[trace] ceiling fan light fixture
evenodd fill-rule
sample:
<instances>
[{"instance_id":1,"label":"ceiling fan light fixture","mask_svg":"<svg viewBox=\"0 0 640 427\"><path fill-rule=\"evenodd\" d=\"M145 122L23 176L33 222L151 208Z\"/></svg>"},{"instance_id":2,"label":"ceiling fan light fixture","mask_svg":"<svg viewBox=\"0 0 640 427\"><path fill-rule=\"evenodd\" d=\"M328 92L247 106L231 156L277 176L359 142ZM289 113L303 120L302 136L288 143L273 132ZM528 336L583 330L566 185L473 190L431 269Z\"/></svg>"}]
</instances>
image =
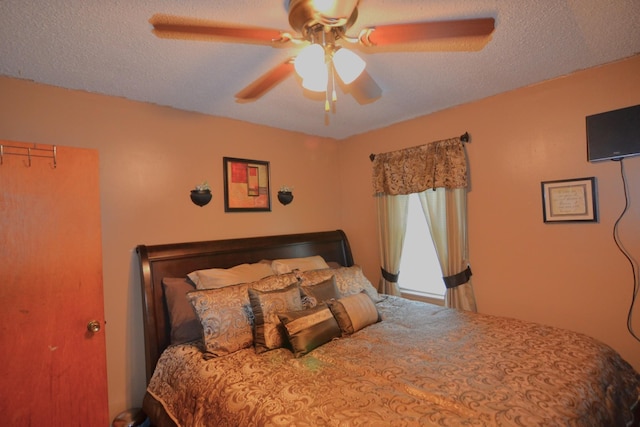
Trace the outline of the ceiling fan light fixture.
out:
<instances>
[{"instance_id":1,"label":"ceiling fan light fixture","mask_svg":"<svg viewBox=\"0 0 640 427\"><path fill-rule=\"evenodd\" d=\"M365 70L366 64L360 57L338 45L340 41L369 48L378 47L394 50L394 44L402 51L414 51L406 44L419 43L421 47L415 50L480 50L490 38L495 29L495 17L435 21L427 21L389 24L365 27L355 37L347 34L357 20L359 0L285 0L290 26L300 37L284 31L262 27L212 22L196 18L179 17L163 14L154 14L149 21L153 27L153 33L161 38L249 43L278 47L286 43L298 45L310 43L296 58L289 58L273 68L236 94L238 102L255 101L295 71L299 74L305 88L325 92L325 111L329 111L329 100L336 101L336 73L341 82L350 85L348 92L361 104L372 102L381 96L382 90Z\"/></svg>"},{"instance_id":2,"label":"ceiling fan light fixture","mask_svg":"<svg viewBox=\"0 0 640 427\"><path fill-rule=\"evenodd\" d=\"M333 54L333 64L338 75L344 84L351 84L355 79L361 75L365 68L366 64L364 60L352 51L344 48L340 48Z\"/></svg>"},{"instance_id":3,"label":"ceiling fan light fixture","mask_svg":"<svg viewBox=\"0 0 640 427\"><path fill-rule=\"evenodd\" d=\"M317 72L316 70L320 68L326 68L325 63L325 52L323 47L318 44L311 44L300 51L294 62L294 67L298 75L304 80L312 76Z\"/></svg>"}]
</instances>

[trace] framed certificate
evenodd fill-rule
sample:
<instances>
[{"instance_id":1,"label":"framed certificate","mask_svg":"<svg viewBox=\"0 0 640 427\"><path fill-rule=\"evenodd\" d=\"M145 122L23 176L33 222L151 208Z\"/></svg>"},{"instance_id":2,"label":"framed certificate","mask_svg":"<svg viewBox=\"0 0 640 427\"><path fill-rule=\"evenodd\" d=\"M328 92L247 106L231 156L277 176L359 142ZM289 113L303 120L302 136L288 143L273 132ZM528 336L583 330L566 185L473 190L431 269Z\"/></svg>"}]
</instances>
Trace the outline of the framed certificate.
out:
<instances>
[{"instance_id":1,"label":"framed certificate","mask_svg":"<svg viewBox=\"0 0 640 427\"><path fill-rule=\"evenodd\" d=\"M546 181L541 183L543 206L543 218L545 223L554 222L571 222L578 221L597 222L596 180L594 176L588 178L572 179L552 181Z\"/></svg>"}]
</instances>

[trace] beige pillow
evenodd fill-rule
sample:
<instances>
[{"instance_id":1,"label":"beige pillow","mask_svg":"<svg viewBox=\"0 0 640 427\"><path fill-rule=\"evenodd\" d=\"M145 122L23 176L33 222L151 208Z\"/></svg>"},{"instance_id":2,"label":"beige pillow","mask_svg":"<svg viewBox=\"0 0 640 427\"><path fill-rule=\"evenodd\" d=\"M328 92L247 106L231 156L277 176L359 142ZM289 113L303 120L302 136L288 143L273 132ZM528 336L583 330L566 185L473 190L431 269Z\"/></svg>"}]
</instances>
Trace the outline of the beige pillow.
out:
<instances>
[{"instance_id":1,"label":"beige pillow","mask_svg":"<svg viewBox=\"0 0 640 427\"><path fill-rule=\"evenodd\" d=\"M217 268L195 271L187 275L196 285L197 289L209 289L218 288L241 283L247 283L256 281L268 276L274 275L274 272L269 263L260 262L251 264L241 264L227 269Z\"/></svg>"},{"instance_id":2,"label":"beige pillow","mask_svg":"<svg viewBox=\"0 0 640 427\"><path fill-rule=\"evenodd\" d=\"M223 356L251 346L253 342L253 318L248 295L248 284L239 284L222 288L201 290L196 290L188 293L187 297L193 307L202 326L205 351L204 355L206 359Z\"/></svg>"},{"instance_id":3,"label":"beige pillow","mask_svg":"<svg viewBox=\"0 0 640 427\"><path fill-rule=\"evenodd\" d=\"M297 258L279 259L273 260L271 266L273 270L277 274L282 274L291 272L295 270L305 271L330 268L329 266L321 256L318 255L314 256Z\"/></svg>"},{"instance_id":4,"label":"beige pillow","mask_svg":"<svg viewBox=\"0 0 640 427\"><path fill-rule=\"evenodd\" d=\"M364 292L361 293L352 295L336 300L328 301L329 306L340 327L341 331L345 334L351 334L365 327L380 321L380 316L371 298Z\"/></svg>"}]
</instances>

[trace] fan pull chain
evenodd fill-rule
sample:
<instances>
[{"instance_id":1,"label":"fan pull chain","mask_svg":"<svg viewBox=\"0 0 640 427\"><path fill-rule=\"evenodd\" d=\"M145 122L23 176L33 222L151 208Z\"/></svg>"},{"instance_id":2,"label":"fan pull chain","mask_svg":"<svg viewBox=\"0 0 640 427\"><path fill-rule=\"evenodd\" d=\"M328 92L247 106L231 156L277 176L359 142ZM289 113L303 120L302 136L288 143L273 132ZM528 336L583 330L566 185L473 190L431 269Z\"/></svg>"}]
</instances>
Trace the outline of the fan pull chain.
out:
<instances>
[{"instance_id":1,"label":"fan pull chain","mask_svg":"<svg viewBox=\"0 0 640 427\"><path fill-rule=\"evenodd\" d=\"M336 103L337 99L337 95L335 87L336 87L335 82L335 69L332 62L331 70L332 84L332 100L334 104Z\"/></svg>"},{"instance_id":2,"label":"fan pull chain","mask_svg":"<svg viewBox=\"0 0 640 427\"><path fill-rule=\"evenodd\" d=\"M327 85L325 93L325 112L329 112L330 110L329 94L331 82L327 78ZM327 62L326 67L330 67L330 63L328 63Z\"/></svg>"},{"instance_id":3,"label":"fan pull chain","mask_svg":"<svg viewBox=\"0 0 640 427\"><path fill-rule=\"evenodd\" d=\"M325 111L327 114L330 110L329 93L329 81L327 81L327 87L325 93Z\"/></svg>"},{"instance_id":4,"label":"fan pull chain","mask_svg":"<svg viewBox=\"0 0 640 427\"><path fill-rule=\"evenodd\" d=\"M322 33L322 46L325 51L325 67L329 68L331 64L330 59L328 62L327 59L326 35L324 31ZM329 87L330 83L328 79L327 80L327 87L325 93L325 113L329 112L330 110L329 95Z\"/></svg>"}]
</instances>

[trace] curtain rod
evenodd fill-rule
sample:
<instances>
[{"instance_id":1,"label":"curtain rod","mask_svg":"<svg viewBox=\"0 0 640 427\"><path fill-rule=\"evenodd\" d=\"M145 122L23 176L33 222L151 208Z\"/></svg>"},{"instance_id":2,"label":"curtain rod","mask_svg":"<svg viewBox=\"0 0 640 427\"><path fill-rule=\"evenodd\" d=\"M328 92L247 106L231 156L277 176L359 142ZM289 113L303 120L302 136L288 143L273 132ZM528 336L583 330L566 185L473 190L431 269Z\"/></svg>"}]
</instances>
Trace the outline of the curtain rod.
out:
<instances>
[{"instance_id":1,"label":"curtain rod","mask_svg":"<svg viewBox=\"0 0 640 427\"><path fill-rule=\"evenodd\" d=\"M460 136L460 140L463 142L469 142L469 140L470 136L468 132L465 132L464 134ZM371 161L374 161L376 155L372 153L369 157Z\"/></svg>"}]
</instances>

